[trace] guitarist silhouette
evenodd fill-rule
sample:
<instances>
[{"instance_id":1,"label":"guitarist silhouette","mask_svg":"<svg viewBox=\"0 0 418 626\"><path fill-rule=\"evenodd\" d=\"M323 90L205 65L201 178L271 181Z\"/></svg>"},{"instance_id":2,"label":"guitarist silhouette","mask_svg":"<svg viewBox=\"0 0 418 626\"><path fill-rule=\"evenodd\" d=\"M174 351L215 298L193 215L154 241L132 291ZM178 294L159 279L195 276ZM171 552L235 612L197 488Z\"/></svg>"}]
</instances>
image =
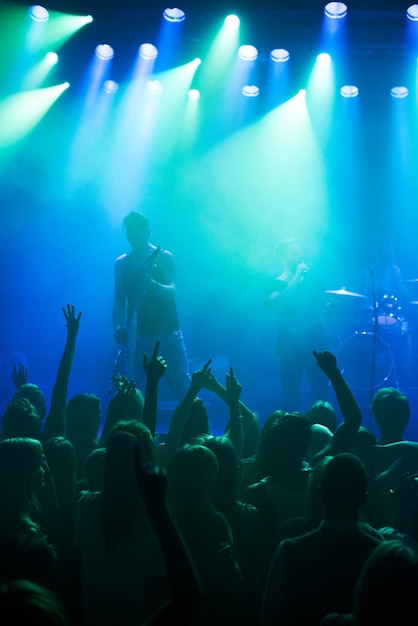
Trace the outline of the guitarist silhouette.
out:
<instances>
[{"instance_id":1,"label":"guitarist silhouette","mask_svg":"<svg viewBox=\"0 0 418 626\"><path fill-rule=\"evenodd\" d=\"M165 378L178 399L182 400L189 386L190 379L187 355L177 313L174 259L170 252L152 244L148 240L150 233L148 219L144 214L133 211L124 218L123 223L127 239L133 250L118 257L115 262L115 289L113 309L114 338L128 353L128 364L126 374L129 379L134 379L139 387L144 378L142 363L143 352L151 355L156 341L160 341L160 350L168 365Z\"/></svg>"}]
</instances>

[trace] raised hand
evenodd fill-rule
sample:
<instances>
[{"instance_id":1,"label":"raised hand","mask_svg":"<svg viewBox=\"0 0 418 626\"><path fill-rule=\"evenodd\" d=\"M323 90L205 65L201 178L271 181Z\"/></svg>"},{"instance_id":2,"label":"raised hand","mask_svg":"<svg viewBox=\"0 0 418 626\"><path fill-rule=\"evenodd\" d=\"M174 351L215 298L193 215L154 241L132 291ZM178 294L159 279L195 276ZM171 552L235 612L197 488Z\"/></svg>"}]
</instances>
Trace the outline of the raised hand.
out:
<instances>
[{"instance_id":1,"label":"raised hand","mask_svg":"<svg viewBox=\"0 0 418 626\"><path fill-rule=\"evenodd\" d=\"M206 387L211 376L212 375L210 365L213 359L209 359L204 365L201 369L197 370L192 374L191 379L191 387L197 394L202 388Z\"/></svg>"},{"instance_id":2,"label":"raised hand","mask_svg":"<svg viewBox=\"0 0 418 626\"><path fill-rule=\"evenodd\" d=\"M231 366L229 374L226 374L226 388L228 395L228 402L230 405L234 403L238 403L242 391L242 387L233 372L233 368Z\"/></svg>"},{"instance_id":3,"label":"raised hand","mask_svg":"<svg viewBox=\"0 0 418 626\"><path fill-rule=\"evenodd\" d=\"M14 384L17 391L22 385L27 383L28 370L22 363L18 363L20 364L16 368L16 365L13 365L12 376L12 381Z\"/></svg>"},{"instance_id":4,"label":"raised hand","mask_svg":"<svg viewBox=\"0 0 418 626\"><path fill-rule=\"evenodd\" d=\"M336 358L334 354L326 350L319 352L314 350L313 354L316 359L318 365L323 372L329 377L339 371Z\"/></svg>"},{"instance_id":5,"label":"raised hand","mask_svg":"<svg viewBox=\"0 0 418 626\"><path fill-rule=\"evenodd\" d=\"M67 308L63 307L62 308L63 313L66 321L67 332L69 337L76 338L79 328L80 321L82 314L81 310L76 316L74 305L67 304Z\"/></svg>"},{"instance_id":6,"label":"raised hand","mask_svg":"<svg viewBox=\"0 0 418 626\"><path fill-rule=\"evenodd\" d=\"M143 368L146 374L147 378L147 382L155 385L156 386L158 382L162 377L164 375L167 368L167 364L162 356L158 356L159 346L160 348L160 343L158 340L155 345L151 359L149 361L147 354L143 353Z\"/></svg>"}]
</instances>

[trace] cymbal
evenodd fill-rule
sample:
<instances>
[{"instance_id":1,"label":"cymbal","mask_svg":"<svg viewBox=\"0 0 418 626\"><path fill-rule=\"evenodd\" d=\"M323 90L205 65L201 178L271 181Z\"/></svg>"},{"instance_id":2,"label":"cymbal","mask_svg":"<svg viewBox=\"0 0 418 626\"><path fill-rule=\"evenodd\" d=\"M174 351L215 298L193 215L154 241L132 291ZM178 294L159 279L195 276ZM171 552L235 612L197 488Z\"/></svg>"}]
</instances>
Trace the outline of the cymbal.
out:
<instances>
[{"instance_id":1,"label":"cymbal","mask_svg":"<svg viewBox=\"0 0 418 626\"><path fill-rule=\"evenodd\" d=\"M415 279L408 279L401 282L410 283L416 283L418 282L418 278L413 278Z\"/></svg>"},{"instance_id":2,"label":"cymbal","mask_svg":"<svg viewBox=\"0 0 418 626\"><path fill-rule=\"evenodd\" d=\"M418 301L412 301L408 302L408 304L417 306L418 305Z\"/></svg>"},{"instance_id":3,"label":"cymbal","mask_svg":"<svg viewBox=\"0 0 418 626\"><path fill-rule=\"evenodd\" d=\"M326 292L325 293L342 296L351 297L361 298L365 298L365 296L361 294L350 292L344 289L339 289L341 290L326 290Z\"/></svg>"}]
</instances>

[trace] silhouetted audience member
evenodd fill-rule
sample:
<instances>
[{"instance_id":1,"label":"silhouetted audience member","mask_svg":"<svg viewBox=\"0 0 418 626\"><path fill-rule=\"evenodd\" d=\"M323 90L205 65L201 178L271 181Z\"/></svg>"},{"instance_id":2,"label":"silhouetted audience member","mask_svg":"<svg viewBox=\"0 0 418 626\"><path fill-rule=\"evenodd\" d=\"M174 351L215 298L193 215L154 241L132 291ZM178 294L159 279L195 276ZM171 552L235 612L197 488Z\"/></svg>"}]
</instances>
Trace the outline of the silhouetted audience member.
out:
<instances>
[{"instance_id":1,"label":"silhouetted audience member","mask_svg":"<svg viewBox=\"0 0 418 626\"><path fill-rule=\"evenodd\" d=\"M74 542L81 547L83 626L102 624L140 624L153 614L168 598L168 583L161 549L137 486L135 477L134 452L136 445L140 447L143 464L154 463L155 453L154 442L148 427L136 421L119 422L109 434L106 447L103 491L99 492L84 492L76 505Z\"/></svg>"},{"instance_id":2,"label":"silhouetted audience member","mask_svg":"<svg viewBox=\"0 0 418 626\"><path fill-rule=\"evenodd\" d=\"M365 562L380 541L359 525L359 513L367 498L367 472L363 463L355 456L349 453L343 453L335 456L325 465L320 485L320 491L324 509L324 518L319 528L297 538L284 540L279 546L273 558L265 591L261 621L262 625L318 625L323 617L332 612L347 613L351 611L354 588Z\"/></svg>"},{"instance_id":3,"label":"silhouetted audience member","mask_svg":"<svg viewBox=\"0 0 418 626\"><path fill-rule=\"evenodd\" d=\"M399 390L391 387L379 389L374 395L371 402L371 409L376 423L380 432L377 442L379 444L388 444L404 440L404 433L410 420L410 405L408 397Z\"/></svg>"},{"instance_id":4,"label":"silhouetted audience member","mask_svg":"<svg viewBox=\"0 0 418 626\"><path fill-rule=\"evenodd\" d=\"M14 438L0 441L0 583L7 583L16 579L26 579L43 585L55 591L57 586L59 563L55 549L50 544L35 520L39 509L38 493L44 487L45 473L42 445L38 440L26 438Z\"/></svg>"},{"instance_id":5,"label":"silhouetted audience member","mask_svg":"<svg viewBox=\"0 0 418 626\"><path fill-rule=\"evenodd\" d=\"M317 400L306 410L306 415L311 425L318 424L325 426L333 433L336 431L337 425L337 417L334 408L330 402L322 400Z\"/></svg>"}]
</instances>

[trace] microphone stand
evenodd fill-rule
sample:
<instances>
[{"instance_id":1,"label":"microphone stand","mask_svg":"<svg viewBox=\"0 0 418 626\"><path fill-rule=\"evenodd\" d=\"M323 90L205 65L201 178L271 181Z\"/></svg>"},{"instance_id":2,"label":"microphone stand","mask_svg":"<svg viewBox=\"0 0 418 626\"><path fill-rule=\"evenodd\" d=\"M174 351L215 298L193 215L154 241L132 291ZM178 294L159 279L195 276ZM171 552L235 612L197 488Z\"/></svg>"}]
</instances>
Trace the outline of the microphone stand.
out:
<instances>
[{"instance_id":1,"label":"microphone stand","mask_svg":"<svg viewBox=\"0 0 418 626\"><path fill-rule=\"evenodd\" d=\"M369 431L372 427L372 420L371 403L374 393L375 380L376 358L376 351L378 335L378 308L375 284L374 275L374 267L370 265L369 267L372 291L373 304L374 318L373 331L372 354L371 362L370 381L370 388L369 411Z\"/></svg>"}]
</instances>

